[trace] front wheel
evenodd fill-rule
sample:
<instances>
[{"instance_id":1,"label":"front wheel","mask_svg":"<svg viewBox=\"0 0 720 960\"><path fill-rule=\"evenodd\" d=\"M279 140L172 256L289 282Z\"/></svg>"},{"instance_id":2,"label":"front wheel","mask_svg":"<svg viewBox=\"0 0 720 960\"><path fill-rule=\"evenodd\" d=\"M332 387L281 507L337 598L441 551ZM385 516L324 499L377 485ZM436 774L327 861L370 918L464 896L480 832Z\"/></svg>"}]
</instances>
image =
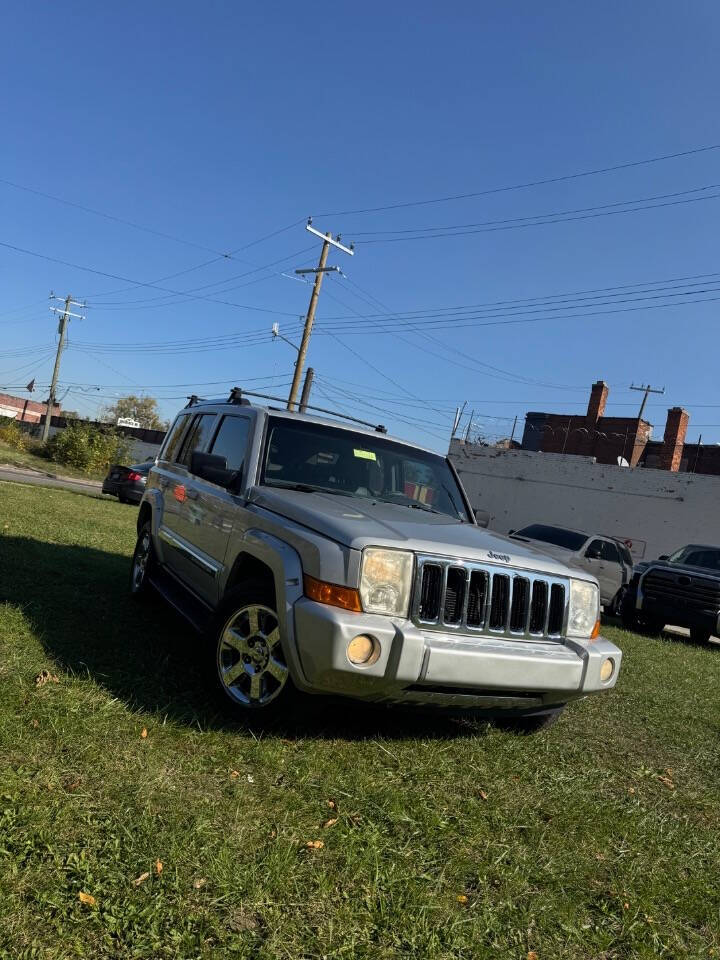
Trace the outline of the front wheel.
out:
<instances>
[{"instance_id":1,"label":"front wheel","mask_svg":"<svg viewBox=\"0 0 720 960\"><path fill-rule=\"evenodd\" d=\"M271 592L261 581L249 581L241 587L229 591L214 620L211 629L215 663L215 679L226 699L242 712L266 715L278 713L289 698L293 687L281 639L279 622Z\"/></svg>"}]
</instances>

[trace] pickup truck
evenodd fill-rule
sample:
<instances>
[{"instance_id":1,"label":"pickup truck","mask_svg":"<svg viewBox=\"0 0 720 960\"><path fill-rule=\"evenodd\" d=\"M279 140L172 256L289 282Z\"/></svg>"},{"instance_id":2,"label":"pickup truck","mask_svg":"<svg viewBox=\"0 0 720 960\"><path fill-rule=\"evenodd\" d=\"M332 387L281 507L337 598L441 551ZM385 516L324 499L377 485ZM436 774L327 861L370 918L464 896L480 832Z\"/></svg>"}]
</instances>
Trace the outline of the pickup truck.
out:
<instances>
[{"instance_id":1,"label":"pickup truck","mask_svg":"<svg viewBox=\"0 0 720 960\"><path fill-rule=\"evenodd\" d=\"M699 643L707 643L712 635L720 635L720 547L690 544L657 560L636 565L632 579L623 600L621 614L624 625L630 629L639 629L651 633L659 633L666 624L689 628L692 640Z\"/></svg>"},{"instance_id":2,"label":"pickup truck","mask_svg":"<svg viewBox=\"0 0 720 960\"><path fill-rule=\"evenodd\" d=\"M459 708L519 719L526 728L550 723L568 702L615 686L622 654L600 634L598 581L585 571L570 568L534 548L481 528L448 458L387 436L383 428L252 404L237 387L226 400L191 402L175 419L149 475L137 518L138 539L131 566L130 591L136 598L156 589L191 622L204 638L200 654L212 667L213 681L221 695L241 712L271 713L293 692L341 695L366 701Z\"/></svg>"}]
</instances>

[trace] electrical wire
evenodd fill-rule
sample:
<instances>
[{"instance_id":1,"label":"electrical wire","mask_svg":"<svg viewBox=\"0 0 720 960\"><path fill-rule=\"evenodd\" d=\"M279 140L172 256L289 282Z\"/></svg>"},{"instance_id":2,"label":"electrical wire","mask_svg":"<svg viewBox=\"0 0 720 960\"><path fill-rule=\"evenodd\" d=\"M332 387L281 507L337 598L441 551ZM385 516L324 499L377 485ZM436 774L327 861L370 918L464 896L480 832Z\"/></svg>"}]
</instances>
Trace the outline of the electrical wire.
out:
<instances>
[{"instance_id":1,"label":"electrical wire","mask_svg":"<svg viewBox=\"0 0 720 960\"><path fill-rule=\"evenodd\" d=\"M164 292L180 296L185 296L191 299L244 309L281 316L297 316L296 313L274 310L270 308L259 307L184 293L183 291L173 290L148 281L141 281L118 274L108 272L29 250L0 240L0 247L35 258L92 274L117 280L139 286L160 290Z\"/></svg>"},{"instance_id":2,"label":"electrical wire","mask_svg":"<svg viewBox=\"0 0 720 960\"><path fill-rule=\"evenodd\" d=\"M720 144L703 146L673 153L655 156L634 161L624 161L620 163L578 172L545 178L539 178L525 182L502 186L461 194L418 200L391 203L379 206L327 212L316 215L320 217L329 217L357 215L411 207L423 206L454 201L473 199L484 196L547 185L595 176L705 153L720 149Z\"/></svg>"},{"instance_id":3,"label":"electrical wire","mask_svg":"<svg viewBox=\"0 0 720 960\"><path fill-rule=\"evenodd\" d=\"M720 198L720 193L697 197L687 197L681 200L671 200L623 209L604 209L598 208L598 212L566 216L561 213L539 215L535 218L526 218L524 222L501 221L487 221L476 229L464 229L432 228L436 230L444 230L448 232L421 233L419 229L414 235L385 237L356 241L356 244L371 244L447 238L518 229L594 219L602 217L641 212ZM619 204L612 204L607 207L615 207Z\"/></svg>"}]
</instances>

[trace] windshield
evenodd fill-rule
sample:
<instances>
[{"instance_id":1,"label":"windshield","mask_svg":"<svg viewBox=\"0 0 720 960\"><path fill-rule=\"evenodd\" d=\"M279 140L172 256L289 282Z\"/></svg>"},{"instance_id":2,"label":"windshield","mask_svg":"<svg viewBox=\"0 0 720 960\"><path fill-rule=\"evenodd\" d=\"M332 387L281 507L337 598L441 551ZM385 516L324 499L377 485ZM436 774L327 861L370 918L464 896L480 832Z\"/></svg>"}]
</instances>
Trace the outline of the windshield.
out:
<instances>
[{"instance_id":1,"label":"windshield","mask_svg":"<svg viewBox=\"0 0 720 960\"><path fill-rule=\"evenodd\" d=\"M465 522L468 518L459 486L446 460L440 456L413 448L386 438L308 422L271 418L261 481L264 485L325 492L359 498L367 498L446 515Z\"/></svg>"},{"instance_id":2,"label":"windshield","mask_svg":"<svg viewBox=\"0 0 720 960\"><path fill-rule=\"evenodd\" d=\"M578 532L541 524L532 524L518 531L513 535L551 544L574 551L579 550L587 539L586 535Z\"/></svg>"},{"instance_id":3,"label":"windshield","mask_svg":"<svg viewBox=\"0 0 720 960\"><path fill-rule=\"evenodd\" d=\"M713 570L720 570L720 548L704 547L691 545L679 549L668 558L669 562L699 567L707 568Z\"/></svg>"}]
</instances>

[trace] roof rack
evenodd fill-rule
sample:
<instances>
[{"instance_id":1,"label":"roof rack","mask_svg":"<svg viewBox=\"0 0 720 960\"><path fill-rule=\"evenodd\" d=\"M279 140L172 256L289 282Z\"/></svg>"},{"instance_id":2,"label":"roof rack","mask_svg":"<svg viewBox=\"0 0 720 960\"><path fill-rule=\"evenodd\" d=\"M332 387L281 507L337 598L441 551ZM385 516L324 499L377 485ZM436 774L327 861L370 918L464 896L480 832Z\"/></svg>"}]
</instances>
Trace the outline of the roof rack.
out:
<instances>
[{"instance_id":1,"label":"roof rack","mask_svg":"<svg viewBox=\"0 0 720 960\"><path fill-rule=\"evenodd\" d=\"M188 401L185 408L191 407L201 402L204 402L204 398L202 398L194 394L187 397Z\"/></svg>"},{"instance_id":2,"label":"roof rack","mask_svg":"<svg viewBox=\"0 0 720 960\"><path fill-rule=\"evenodd\" d=\"M387 434L387 428L381 424L376 424L330 409L307 404L304 409L320 412L371 428L377 432ZM287 403L283 398L250 391L246 391L239 387L233 387L227 402L234 403L248 404L250 402L244 397L253 397L278 402L281 404Z\"/></svg>"}]
</instances>

